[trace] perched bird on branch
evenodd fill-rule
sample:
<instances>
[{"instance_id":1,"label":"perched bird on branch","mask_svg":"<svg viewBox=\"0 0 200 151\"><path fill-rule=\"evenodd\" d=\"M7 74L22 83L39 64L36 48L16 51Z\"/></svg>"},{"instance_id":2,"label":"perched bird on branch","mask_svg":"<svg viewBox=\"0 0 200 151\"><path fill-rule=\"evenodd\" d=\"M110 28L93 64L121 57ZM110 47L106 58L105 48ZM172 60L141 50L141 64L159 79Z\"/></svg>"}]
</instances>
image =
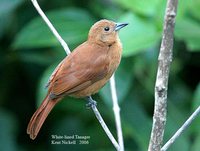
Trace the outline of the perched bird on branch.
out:
<instances>
[{"instance_id":1,"label":"perched bird on branch","mask_svg":"<svg viewBox=\"0 0 200 151\"><path fill-rule=\"evenodd\" d=\"M100 20L94 24L91 28L89 32L87 41L77 47L71 54L64 58L60 64L56 68L52 74L47 85L48 89L48 93L40 106L33 115L28 125L27 130L27 134L29 134L31 139L35 139L45 120L52 109L64 96L70 96L82 98L87 98L88 102L89 100L88 106L97 104L91 97L91 95L97 93L106 83L110 78L119 65L121 59L122 47L120 40L118 36L118 31L127 25L127 23L116 23L112 21L106 20Z\"/></svg>"}]
</instances>

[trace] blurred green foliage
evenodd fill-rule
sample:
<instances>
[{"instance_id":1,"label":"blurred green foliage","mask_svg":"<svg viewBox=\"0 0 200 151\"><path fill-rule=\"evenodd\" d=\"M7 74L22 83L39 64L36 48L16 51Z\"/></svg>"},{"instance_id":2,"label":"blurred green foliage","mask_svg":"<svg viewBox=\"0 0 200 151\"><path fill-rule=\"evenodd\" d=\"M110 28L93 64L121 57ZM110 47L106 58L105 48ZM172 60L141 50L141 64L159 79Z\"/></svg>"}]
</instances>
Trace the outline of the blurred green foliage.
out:
<instances>
[{"instance_id":1,"label":"blurred green foliage","mask_svg":"<svg viewBox=\"0 0 200 151\"><path fill-rule=\"evenodd\" d=\"M30 140L26 132L26 128L31 116L41 102L46 93L45 85L51 73L57 65L66 55L59 43L38 14L30 1L20 0L0 0L0 115L0 150L5 151L39 151L44 150L55 151L72 150L95 150L100 151L107 150L114 150L114 148L100 126L92 112L85 108L85 101L68 97L58 104L47 119L38 137L35 141ZM142 151L147 150L151 127L154 101L154 85L156 77L157 64L157 60L162 34L162 29L166 0L93 0L83 1L77 0L40 0L39 3L53 24L72 50L81 43L87 39L87 34L89 29L93 23L100 19L105 18L113 20L117 22L127 22L130 24L120 32L120 38L123 44L123 56L121 64L116 73L116 81L117 89L121 110L121 114L125 146L126 150ZM174 55L170 73L168 97L168 112L165 136L165 141L173 135L174 133L187 118L200 104L200 12L200 0L181 0L179 4L175 30ZM199 128L200 122L200 117L194 121L192 125L176 142L169 150L172 151L200 151L200 132ZM115 124L114 119L109 84L107 84L94 98L98 103L98 107L112 133L116 136ZM52 134L63 135L71 135L76 134L90 136L89 145L51 145L51 136Z\"/></svg>"}]
</instances>

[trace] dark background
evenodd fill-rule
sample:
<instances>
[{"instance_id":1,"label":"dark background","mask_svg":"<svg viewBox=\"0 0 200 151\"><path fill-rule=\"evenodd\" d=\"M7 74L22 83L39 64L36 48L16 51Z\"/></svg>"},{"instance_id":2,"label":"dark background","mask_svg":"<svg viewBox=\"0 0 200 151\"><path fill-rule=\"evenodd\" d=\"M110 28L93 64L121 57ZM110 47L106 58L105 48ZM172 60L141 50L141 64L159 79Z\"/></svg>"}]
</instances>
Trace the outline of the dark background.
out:
<instances>
[{"instance_id":1,"label":"dark background","mask_svg":"<svg viewBox=\"0 0 200 151\"><path fill-rule=\"evenodd\" d=\"M63 49L40 17L30 1L20 0L0 0L0 151L38 151L47 150L51 151L76 150L92 150L103 151L114 150L114 148L99 124L91 110L86 109L84 100L70 98L68 97L57 105L48 117L39 134L36 140L32 141L26 133L26 127L32 115L44 97L46 93L44 86L55 67L66 55ZM120 31L120 38L123 44L123 57L119 68L116 73L116 82L120 106L125 146L126 150L142 151L147 150L151 127L154 101L154 86L156 77L157 65L157 60L162 34L163 19L166 2L165 0L150 0L146 1L136 0L89 0L85 1L77 0L40 0L39 4L53 24L72 50L77 46L87 39L87 33L92 24L103 18L111 19L117 22L129 22L128 26ZM170 73L168 95L168 111L165 135L165 141L169 139L195 109L200 103L200 35L200 0L181 0L179 2L175 33L174 53ZM169 150L172 151L200 151L200 118L198 117ZM98 108L115 137L116 137L115 123L112 108L112 102L108 83L94 98L98 103ZM90 136L89 145L51 145L52 134L63 135L76 135Z\"/></svg>"}]
</instances>

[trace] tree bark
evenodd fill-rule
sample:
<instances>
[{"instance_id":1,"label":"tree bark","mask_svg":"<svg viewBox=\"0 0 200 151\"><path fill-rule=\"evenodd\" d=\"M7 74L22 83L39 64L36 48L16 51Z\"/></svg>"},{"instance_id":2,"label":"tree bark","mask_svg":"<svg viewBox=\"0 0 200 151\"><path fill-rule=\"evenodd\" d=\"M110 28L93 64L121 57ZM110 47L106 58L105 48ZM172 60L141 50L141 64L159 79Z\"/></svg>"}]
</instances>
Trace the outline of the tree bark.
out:
<instances>
[{"instance_id":1,"label":"tree bark","mask_svg":"<svg viewBox=\"0 0 200 151\"><path fill-rule=\"evenodd\" d=\"M165 14L164 26L163 33L162 41L159 55L158 60L158 64L157 77L155 87L155 102L154 109L153 124L152 128L150 141L148 151L160 151L163 141L164 132L166 120L167 108L167 96L168 82L170 67L170 65L172 61L173 37L174 30L175 20L177 9L178 0L168 0L167 3Z\"/></svg>"}]
</instances>

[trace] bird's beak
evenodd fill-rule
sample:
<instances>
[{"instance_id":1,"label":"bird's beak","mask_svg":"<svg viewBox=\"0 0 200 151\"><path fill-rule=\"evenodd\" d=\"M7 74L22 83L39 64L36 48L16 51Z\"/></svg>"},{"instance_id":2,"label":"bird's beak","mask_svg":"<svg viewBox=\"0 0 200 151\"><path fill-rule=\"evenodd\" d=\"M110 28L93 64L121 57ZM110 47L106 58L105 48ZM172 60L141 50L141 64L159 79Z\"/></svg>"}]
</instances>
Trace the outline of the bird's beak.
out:
<instances>
[{"instance_id":1,"label":"bird's beak","mask_svg":"<svg viewBox=\"0 0 200 151\"><path fill-rule=\"evenodd\" d=\"M124 27L128 25L128 23L116 23L115 30L116 31L117 31Z\"/></svg>"}]
</instances>

